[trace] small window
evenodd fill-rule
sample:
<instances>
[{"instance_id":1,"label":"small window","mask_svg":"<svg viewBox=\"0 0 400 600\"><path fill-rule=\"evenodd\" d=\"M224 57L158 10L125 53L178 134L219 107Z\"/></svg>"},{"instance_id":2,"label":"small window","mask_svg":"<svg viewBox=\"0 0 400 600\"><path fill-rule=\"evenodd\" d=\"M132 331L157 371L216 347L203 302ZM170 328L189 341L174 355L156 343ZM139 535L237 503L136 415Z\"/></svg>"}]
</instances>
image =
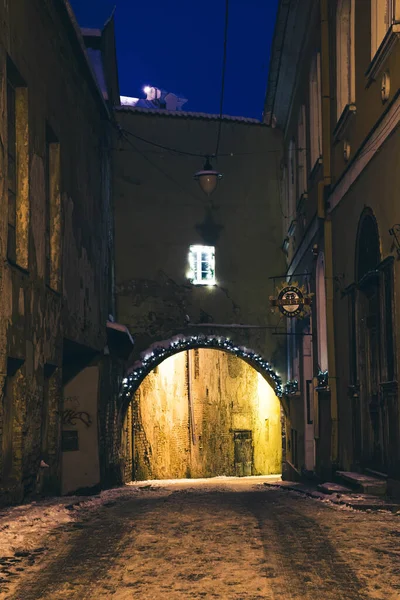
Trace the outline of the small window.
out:
<instances>
[{"instance_id":1,"label":"small window","mask_svg":"<svg viewBox=\"0 0 400 600\"><path fill-rule=\"evenodd\" d=\"M60 145L54 133L50 127L46 125L45 169L45 267L45 281L48 286L59 292L60 284L60 237L61 233L60 222L60 207L61 203L60 192Z\"/></svg>"},{"instance_id":2,"label":"small window","mask_svg":"<svg viewBox=\"0 0 400 600\"><path fill-rule=\"evenodd\" d=\"M388 30L391 26L393 21L393 0L371 0L371 58L373 58Z\"/></svg>"},{"instance_id":3,"label":"small window","mask_svg":"<svg viewBox=\"0 0 400 600\"><path fill-rule=\"evenodd\" d=\"M79 445L78 430L63 430L62 433L62 452L75 451L79 451Z\"/></svg>"},{"instance_id":4,"label":"small window","mask_svg":"<svg viewBox=\"0 0 400 600\"><path fill-rule=\"evenodd\" d=\"M8 214L7 257L9 261L27 269L28 263L29 199L28 183L29 179L29 153L28 130L28 98L26 85L11 60L7 57L7 87L6 91L7 103L6 111L7 117L7 141L8 171L7 176Z\"/></svg>"},{"instance_id":5,"label":"small window","mask_svg":"<svg viewBox=\"0 0 400 600\"><path fill-rule=\"evenodd\" d=\"M17 204L16 198L17 192L17 180L16 167L17 159L16 136L16 112L15 87L9 79L7 82L7 112L8 134L8 232L7 255L9 260L16 263L16 234Z\"/></svg>"},{"instance_id":6,"label":"small window","mask_svg":"<svg viewBox=\"0 0 400 600\"><path fill-rule=\"evenodd\" d=\"M191 245L189 252L189 264L190 270L188 276L191 282L196 285L216 285L215 276L215 250L214 246Z\"/></svg>"},{"instance_id":7,"label":"small window","mask_svg":"<svg viewBox=\"0 0 400 600\"><path fill-rule=\"evenodd\" d=\"M310 170L311 172L322 155L321 138L322 104L321 97L321 75L320 54L318 53L312 58L309 80L309 101L310 151Z\"/></svg>"},{"instance_id":8,"label":"small window","mask_svg":"<svg viewBox=\"0 0 400 600\"><path fill-rule=\"evenodd\" d=\"M354 0L340 0L337 7L336 24L336 51L337 111L337 119L339 119L343 111L347 105L353 103L355 99L355 78L354 73L355 55L354 32L355 27L354 16Z\"/></svg>"}]
</instances>

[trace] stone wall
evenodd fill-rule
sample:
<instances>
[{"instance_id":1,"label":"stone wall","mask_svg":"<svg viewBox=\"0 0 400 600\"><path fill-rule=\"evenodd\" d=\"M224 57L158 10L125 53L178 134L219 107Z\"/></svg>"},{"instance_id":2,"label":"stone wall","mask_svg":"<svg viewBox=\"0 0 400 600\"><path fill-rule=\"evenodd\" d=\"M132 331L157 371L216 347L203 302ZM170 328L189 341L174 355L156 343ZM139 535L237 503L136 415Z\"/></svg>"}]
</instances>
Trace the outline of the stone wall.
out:
<instances>
[{"instance_id":1,"label":"stone wall","mask_svg":"<svg viewBox=\"0 0 400 600\"><path fill-rule=\"evenodd\" d=\"M26 494L44 491L56 492L61 490L61 422L63 411L63 387L73 377L93 361L101 361L106 339L106 321L111 308L110 247L110 170L108 162L109 114L89 68L79 37L64 2L52 0L13 0L0 5L0 129L1 135L0 169L1 177L0 212L5 216L0 225L0 435L1 502L18 501ZM12 216L9 210L7 182L11 173L9 129L10 101L7 95L7 79L15 86L17 147L16 206L16 259L10 259L8 238ZM100 402L104 402L104 390L109 386L110 369L102 369L98 385ZM97 406L94 406L93 423L97 428ZM42 459L50 466L43 471L39 466ZM51 143L54 151L47 160Z\"/></svg>"}]
</instances>

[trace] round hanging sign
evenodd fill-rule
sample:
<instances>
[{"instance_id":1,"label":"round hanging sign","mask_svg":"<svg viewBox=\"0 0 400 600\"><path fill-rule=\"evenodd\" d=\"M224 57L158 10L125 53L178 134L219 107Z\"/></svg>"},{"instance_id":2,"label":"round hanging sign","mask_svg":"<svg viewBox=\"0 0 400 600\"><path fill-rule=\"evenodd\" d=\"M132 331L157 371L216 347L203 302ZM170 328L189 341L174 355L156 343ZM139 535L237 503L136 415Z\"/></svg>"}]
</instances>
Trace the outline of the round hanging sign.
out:
<instances>
[{"instance_id":1,"label":"round hanging sign","mask_svg":"<svg viewBox=\"0 0 400 600\"><path fill-rule=\"evenodd\" d=\"M280 289L277 290L277 297L270 297L271 306L275 309L277 309L285 316L290 318L297 317L303 318L310 309L312 294L308 294L303 286L299 287L298 284L285 285Z\"/></svg>"},{"instance_id":2,"label":"round hanging sign","mask_svg":"<svg viewBox=\"0 0 400 600\"><path fill-rule=\"evenodd\" d=\"M280 312L286 316L293 317L298 315L302 311L304 303L304 297L301 290L297 287L293 286L289 286L281 290L278 296L277 301Z\"/></svg>"}]
</instances>

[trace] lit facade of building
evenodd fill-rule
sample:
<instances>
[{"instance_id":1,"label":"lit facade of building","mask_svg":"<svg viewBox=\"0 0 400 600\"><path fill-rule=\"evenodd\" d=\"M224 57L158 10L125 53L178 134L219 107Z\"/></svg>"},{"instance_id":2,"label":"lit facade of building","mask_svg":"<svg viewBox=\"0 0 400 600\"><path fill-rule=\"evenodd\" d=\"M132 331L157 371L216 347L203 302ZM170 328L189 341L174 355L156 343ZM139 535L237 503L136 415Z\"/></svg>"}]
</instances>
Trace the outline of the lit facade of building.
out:
<instances>
[{"instance_id":1,"label":"lit facade of building","mask_svg":"<svg viewBox=\"0 0 400 600\"><path fill-rule=\"evenodd\" d=\"M398 490L400 475L399 419L397 374L399 358L397 336L398 328L397 301L399 294L397 224L400 216L396 195L398 171L395 165L398 148L398 94L400 83L397 66L399 58L400 3L396 0L349 0L308 2L292 0L279 5L265 110L266 122L285 131L285 157L282 165L283 247L287 255L287 276L292 280L299 278L315 294L313 311L309 319L288 322L288 333L297 333L288 342L288 378L299 380L300 398L289 400L290 406L300 401L304 406L304 444L297 452L303 454L299 465L328 477L335 468L358 471L367 469L387 474L390 492Z\"/></svg>"}]
</instances>

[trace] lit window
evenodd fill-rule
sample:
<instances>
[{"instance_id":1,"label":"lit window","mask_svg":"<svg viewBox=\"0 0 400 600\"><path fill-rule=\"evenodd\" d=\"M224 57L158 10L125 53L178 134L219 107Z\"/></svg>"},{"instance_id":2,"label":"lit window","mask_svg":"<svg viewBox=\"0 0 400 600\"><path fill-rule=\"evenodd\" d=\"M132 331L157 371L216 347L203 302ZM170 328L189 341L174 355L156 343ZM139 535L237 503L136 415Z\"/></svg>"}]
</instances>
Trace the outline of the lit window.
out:
<instances>
[{"instance_id":1,"label":"lit window","mask_svg":"<svg viewBox=\"0 0 400 600\"><path fill-rule=\"evenodd\" d=\"M336 62L337 72L337 118L339 119L343 111L347 105L353 103L355 98L355 88L354 65L355 60L354 29L354 0L340 0L338 4L336 19L336 54L337 58Z\"/></svg>"},{"instance_id":2,"label":"lit window","mask_svg":"<svg viewBox=\"0 0 400 600\"><path fill-rule=\"evenodd\" d=\"M381 43L388 29L391 27L393 19L393 0L371 0L371 58L373 58Z\"/></svg>"},{"instance_id":3,"label":"lit window","mask_svg":"<svg viewBox=\"0 0 400 600\"><path fill-rule=\"evenodd\" d=\"M188 276L192 283L196 285L215 285L215 250L214 246L191 245L189 252L189 261L190 271Z\"/></svg>"}]
</instances>

